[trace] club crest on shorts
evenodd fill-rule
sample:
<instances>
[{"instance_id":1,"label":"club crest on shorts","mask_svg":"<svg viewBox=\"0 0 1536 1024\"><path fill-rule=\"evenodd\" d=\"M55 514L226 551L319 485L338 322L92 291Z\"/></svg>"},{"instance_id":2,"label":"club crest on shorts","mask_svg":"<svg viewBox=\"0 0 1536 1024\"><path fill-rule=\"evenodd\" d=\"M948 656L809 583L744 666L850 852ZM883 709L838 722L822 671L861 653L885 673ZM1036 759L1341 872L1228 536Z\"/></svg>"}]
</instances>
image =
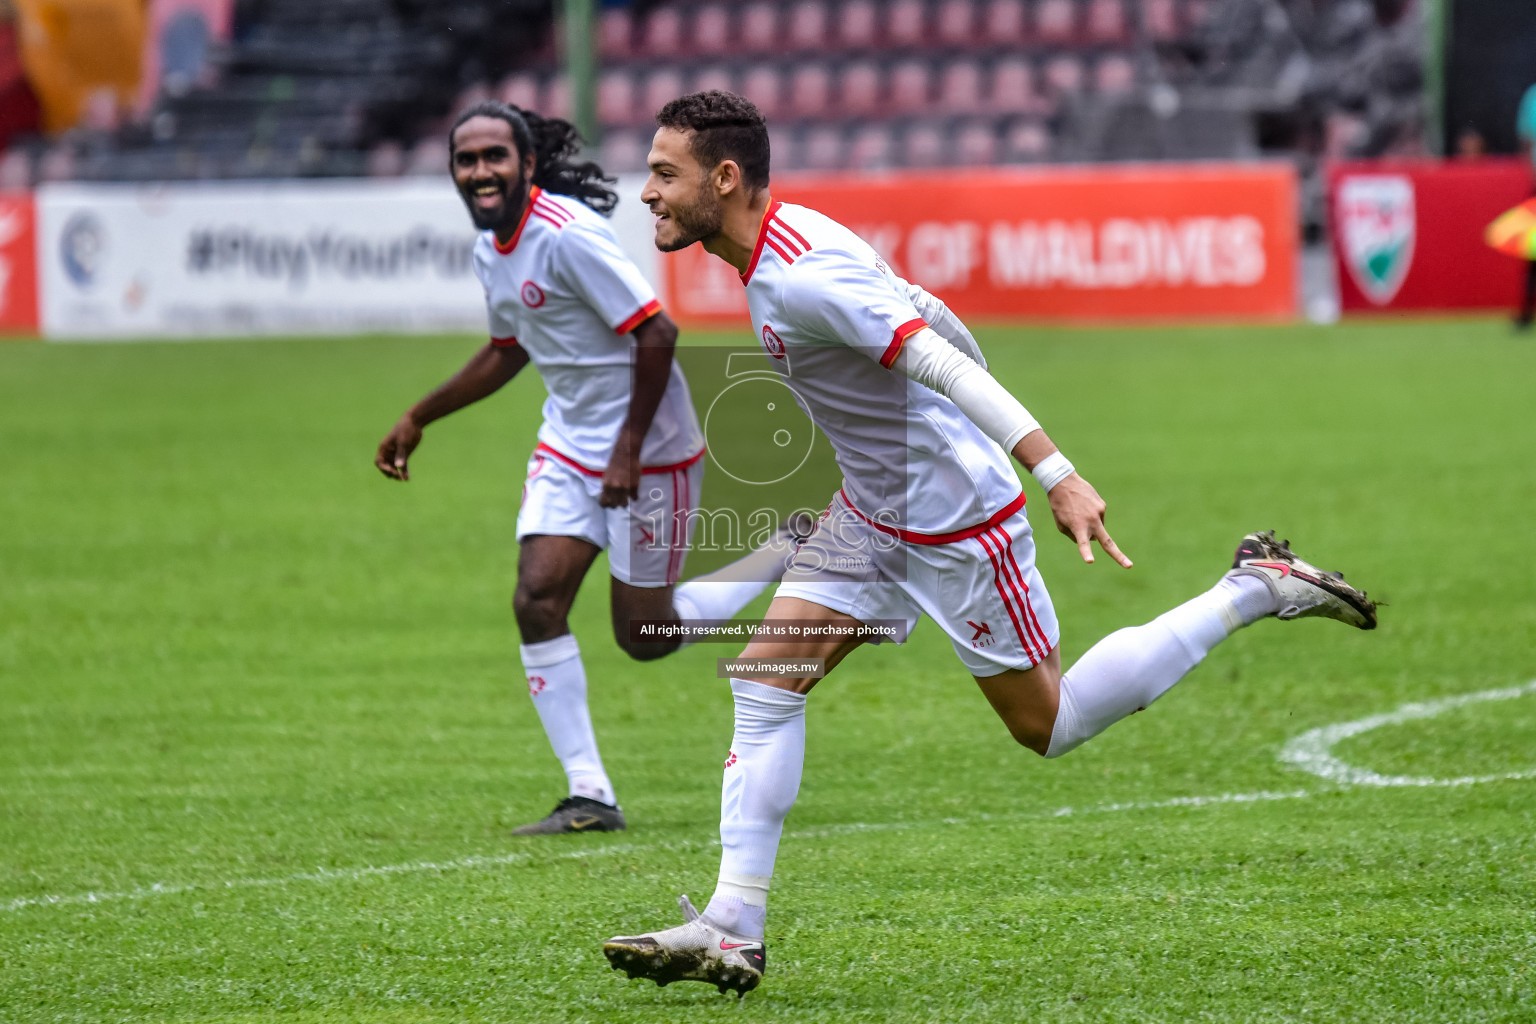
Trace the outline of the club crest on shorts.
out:
<instances>
[{"instance_id":1,"label":"club crest on shorts","mask_svg":"<svg viewBox=\"0 0 1536 1024\"><path fill-rule=\"evenodd\" d=\"M1343 259L1351 278L1370 302L1383 306L1389 304L1399 291L1412 264L1416 234L1416 209L1413 182L1404 175L1358 175L1343 178L1338 189L1335 212Z\"/></svg>"},{"instance_id":2,"label":"club crest on shorts","mask_svg":"<svg viewBox=\"0 0 1536 1024\"><path fill-rule=\"evenodd\" d=\"M531 280L527 280L521 285L520 294L523 302L530 308L538 308L544 304L546 297L541 287Z\"/></svg>"},{"instance_id":3,"label":"club crest on shorts","mask_svg":"<svg viewBox=\"0 0 1536 1024\"><path fill-rule=\"evenodd\" d=\"M764 348L770 356L779 359L784 358L785 347L783 342L770 325L765 324L762 329L762 339Z\"/></svg>"}]
</instances>

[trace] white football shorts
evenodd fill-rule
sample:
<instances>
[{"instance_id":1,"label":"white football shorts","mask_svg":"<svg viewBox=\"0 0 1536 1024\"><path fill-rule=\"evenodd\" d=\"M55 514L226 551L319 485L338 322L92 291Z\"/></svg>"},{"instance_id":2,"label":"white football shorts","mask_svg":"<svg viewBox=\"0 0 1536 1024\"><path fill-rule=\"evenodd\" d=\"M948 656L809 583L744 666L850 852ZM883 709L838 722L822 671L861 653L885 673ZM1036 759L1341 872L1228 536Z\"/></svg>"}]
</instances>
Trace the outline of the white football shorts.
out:
<instances>
[{"instance_id":1,"label":"white football shorts","mask_svg":"<svg viewBox=\"0 0 1536 1024\"><path fill-rule=\"evenodd\" d=\"M839 492L813 533L800 548L775 594L814 602L864 622L881 620L905 622L905 637L925 613L949 635L956 654L973 675L983 677L1039 664L1059 642L1059 626L1049 594L1035 564L1032 530L1022 507L997 521L961 531L937 543L903 539L868 522Z\"/></svg>"},{"instance_id":2,"label":"white football shorts","mask_svg":"<svg viewBox=\"0 0 1536 1024\"><path fill-rule=\"evenodd\" d=\"M602 490L602 473L584 466L541 443L530 457L516 529L517 540L533 535L575 536L609 552L610 572L616 580L639 587L673 586L681 577L701 495L704 466L701 456L675 466L644 468L638 498L622 508L604 508L598 503Z\"/></svg>"}]
</instances>

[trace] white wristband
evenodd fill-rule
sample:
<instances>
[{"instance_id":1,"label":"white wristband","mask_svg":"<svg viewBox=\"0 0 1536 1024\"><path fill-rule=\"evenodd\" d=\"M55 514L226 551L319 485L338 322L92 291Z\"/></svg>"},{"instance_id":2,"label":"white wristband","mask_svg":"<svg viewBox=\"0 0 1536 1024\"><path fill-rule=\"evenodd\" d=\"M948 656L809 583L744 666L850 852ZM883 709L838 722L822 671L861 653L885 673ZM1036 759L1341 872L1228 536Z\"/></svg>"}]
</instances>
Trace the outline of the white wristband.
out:
<instances>
[{"instance_id":1,"label":"white wristband","mask_svg":"<svg viewBox=\"0 0 1536 1024\"><path fill-rule=\"evenodd\" d=\"M1058 450L1036 464L1031 472L1045 492L1049 493L1054 486L1075 472L1073 464Z\"/></svg>"}]
</instances>

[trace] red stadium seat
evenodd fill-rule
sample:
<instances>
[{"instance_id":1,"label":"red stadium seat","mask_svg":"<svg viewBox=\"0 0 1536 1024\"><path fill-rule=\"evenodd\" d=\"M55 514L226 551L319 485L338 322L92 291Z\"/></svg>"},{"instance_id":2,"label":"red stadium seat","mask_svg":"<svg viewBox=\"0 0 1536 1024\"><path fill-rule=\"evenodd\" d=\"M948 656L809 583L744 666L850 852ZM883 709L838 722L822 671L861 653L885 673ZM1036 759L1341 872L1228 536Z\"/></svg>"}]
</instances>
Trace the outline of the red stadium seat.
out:
<instances>
[{"instance_id":1,"label":"red stadium seat","mask_svg":"<svg viewBox=\"0 0 1536 1024\"><path fill-rule=\"evenodd\" d=\"M1020 44L1026 38L1026 8L1024 0L990 0L986 9L983 30L983 38L986 44L992 46Z\"/></svg>"},{"instance_id":2,"label":"red stadium seat","mask_svg":"<svg viewBox=\"0 0 1536 1024\"><path fill-rule=\"evenodd\" d=\"M1124 42L1128 36L1127 14L1123 0L1090 0L1086 15L1086 27L1085 34L1090 42L1098 44L1118 44Z\"/></svg>"},{"instance_id":3,"label":"red stadium seat","mask_svg":"<svg viewBox=\"0 0 1536 1024\"><path fill-rule=\"evenodd\" d=\"M973 42L976 10L972 0L944 0L938 10L936 29L939 41L944 45L958 47L968 46Z\"/></svg>"},{"instance_id":4,"label":"red stadium seat","mask_svg":"<svg viewBox=\"0 0 1536 1024\"><path fill-rule=\"evenodd\" d=\"M694 77L691 90L696 92L719 91L735 92L735 84L734 77L730 69L724 66L713 66L699 70Z\"/></svg>"},{"instance_id":5,"label":"red stadium seat","mask_svg":"<svg viewBox=\"0 0 1536 1024\"><path fill-rule=\"evenodd\" d=\"M776 5L769 3L758 2L747 5L742 11L738 34L739 42L743 49L752 53L765 53L774 51L778 46L778 11Z\"/></svg>"},{"instance_id":6,"label":"red stadium seat","mask_svg":"<svg viewBox=\"0 0 1536 1024\"><path fill-rule=\"evenodd\" d=\"M892 163L893 140L890 129L883 125L873 124L860 127L855 134L848 150L847 166L857 170L876 170L890 167Z\"/></svg>"},{"instance_id":7,"label":"red stadium seat","mask_svg":"<svg viewBox=\"0 0 1536 1024\"><path fill-rule=\"evenodd\" d=\"M1012 163L1024 163L1035 162L1048 159L1051 148L1051 135L1044 126L1035 122L1021 122L1010 127L1004 137L1000 155L1004 161Z\"/></svg>"},{"instance_id":8,"label":"red stadium seat","mask_svg":"<svg viewBox=\"0 0 1536 1024\"><path fill-rule=\"evenodd\" d=\"M523 109L537 110L540 102L540 89L537 77L529 73L519 73L509 74L497 87L495 97L501 101Z\"/></svg>"},{"instance_id":9,"label":"red stadium seat","mask_svg":"<svg viewBox=\"0 0 1536 1024\"><path fill-rule=\"evenodd\" d=\"M572 118L573 104L571 87L568 78L562 73L557 73L549 78L543 86L540 104L534 108L537 112L544 115L568 120Z\"/></svg>"},{"instance_id":10,"label":"red stadium seat","mask_svg":"<svg viewBox=\"0 0 1536 1024\"><path fill-rule=\"evenodd\" d=\"M644 170L651 140L650 135L629 131L612 131L604 134L601 165L608 173L626 173Z\"/></svg>"},{"instance_id":11,"label":"red stadium seat","mask_svg":"<svg viewBox=\"0 0 1536 1024\"><path fill-rule=\"evenodd\" d=\"M1112 97L1122 97L1134 91L1136 83L1136 74L1135 67L1131 60L1120 54L1109 54L1100 59L1094 70L1094 88L1099 94Z\"/></svg>"},{"instance_id":12,"label":"red stadium seat","mask_svg":"<svg viewBox=\"0 0 1536 1024\"><path fill-rule=\"evenodd\" d=\"M1075 95L1083 91L1086 77L1082 61L1075 56L1068 54L1061 54L1050 59L1045 65L1044 76L1046 87L1058 97Z\"/></svg>"},{"instance_id":13,"label":"red stadium seat","mask_svg":"<svg viewBox=\"0 0 1536 1024\"><path fill-rule=\"evenodd\" d=\"M777 69L769 65L759 65L749 69L744 75L742 85L742 94L758 108L766 118L771 119L779 113L781 102L782 83L780 74Z\"/></svg>"},{"instance_id":14,"label":"red stadium seat","mask_svg":"<svg viewBox=\"0 0 1536 1024\"><path fill-rule=\"evenodd\" d=\"M823 126L811 129L806 136L801 155L801 165L807 168L821 170L837 169L843 165L845 147L841 134L834 128Z\"/></svg>"},{"instance_id":15,"label":"red stadium seat","mask_svg":"<svg viewBox=\"0 0 1536 1024\"><path fill-rule=\"evenodd\" d=\"M1158 42L1169 42L1179 38L1181 30L1177 0L1143 0L1142 9L1143 23L1150 38Z\"/></svg>"},{"instance_id":16,"label":"red stadium seat","mask_svg":"<svg viewBox=\"0 0 1536 1024\"><path fill-rule=\"evenodd\" d=\"M996 162L998 149L996 134L990 125L979 123L973 123L963 126L956 136L952 151L958 164L966 166L987 166Z\"/></svg>"},{"instance_id":17,"label":"red stadium seat","mask_svg":"<svg viewBox=\"0 0 1536 1024\"><path fill-rule=\"evenodd\" d=\"M671 57L679 55L683 49L683 19L680 11L676 7L664 6L652 10L645 22L643 36L642 49L648 55L654 57Z\"/></svg>"},{"instance_id":18,"label":"red stadium seat","mask_svg":"<svg viewBox=\"0 0 1536 1024\"><path fill-rule=\"evenodd\" d=\"M1002 114L1040 113L1047 106L1037 87L1034 69L1025 58L1012 57L999 60L993 69L991 85L985 105L991 112Z\"/></svg>"},{"instance_id":19,"label":"red stadium seat","mask_svg":"<svg viewBox=\"0 0 1536 1024\"><path fill-rule=\"evenodd\" d=\"M792 75L790 85L790 115L797 118L818 118L824 116L830 108L831 76L826 67L818 62L797 66Z\"/></svg>"},{"instance_id":20,"label":"red stadium seat","mask_svg":"<svg viewBox=\"0 0 1536 1024\"><path fill-rule=\"evenodd\" d=\"M1077 26L1077 8L1073 0L1039 0L1035 13L1035 34L1042 42L1059 45L1072 43L1076 40Z\"/></svg>"},{"instance_id":21,"label":"red stadium seat","mask_svg":"<svg viewBox=\"0 0 1536 1024\"><path fill-rule=\"evenodd\" d=\"M1185 24L1192 28L1198 28L1206 24L1215 11L1217 5L1211 0L1185 0L1183 15Z\"/></svg>"},{"instance_id":22,"label":"red stadium seat","mask_svg":"<svg viewBox=\"0 0 1536 1024\"><path fill-rule=\"evenodd\" d=\"M597 30L599 54L606 58L622 58L628 56L632 49L633 24L630 9L622 7L606 7L600 17Z\"/></svg>"},{"instance_id":23,"label":"red stadium seat","mask_svg":"<svg viewBox=\"0 0 1536 1024\"><path fill-rule=\"evenodd\" d=\"M907 131L902 143L902 162L908 167L932 167L945 163L946 149L945 141L938 129L930 125L918 123L914 125Z\"/></svg>"},{"instance_id":24,"label":"red stadium seat","mask_svg":"<svg viewBox=\"0 0 1536 1024\"><path fill-rule=\"evenodd\" d=\"M370 177L397 177L404 173L406 166L405 153L399 142L392 140L385 140L370 150L366 159L366 174Z\"/></svg>"},{"instance_id":25,"label":"red stadium seat","mask_svg":"<svg viewBox=\"0 0 1536 1024\"><path fill-rule=\"evenodd\" d=\"M828 29L828 19L826 7L820 0L800 0L791 11L788 28L789 48L800 51L811 51L823 49L827 45Z\"/></svg>"},{"instance_id":26,"label":"red stadium seat","mask_svg":"<svg viewBox=\"0 0 1536 1024\"><path fill-rule=\"evenodd\" d=\"M893 109L901 113L920 113L927 109L930 102L931 74L927 64L917 60L908 60L894 67L891 74L890 92Z\"/></svg>"},{"instance_id":27,"label":"red stadium seat","mask_svg":"<svg viewBox=\"0 0 1536 1024\"><path fill-rule=\"evenodd\" d=\"M596 106L599 121L605 125L626 125L635 120L635 105L636 93L634 79L629 73L619 70L609 70L602 73L597 84Z\"/></svg>"},{"instance_id":28,"label":"red stadium seat","mask_svg":"<svg viewBox=\"0 0 1536 1024\"><path fill-rule=\"evenodd\" d=\"M849 0L840 6L838 16L837 41L842 48L852 50L863 50L873 48L876 43L878 22L876 7L872 0Z\"/></svg>"},{"instance_id":29,"label":"red stadium seat","mask_svg":"<svg viewBox=\"0 0 1536 1024\"><path fill-rule=\"evenodd\" d=\"M951 62L943 68L940 78L939 91L936 108L946 113L956 114L975 113L983 107L981 69L974 60L960 59Z\"/></svg>"},{"instance_id":30,"label":"red stadium seat","mask_svg":"<svg viewBox=\"0 0 1536 1024\"><path fill-rule=\"evenodd\" d=\"M487 83L475 82L463 89L454 99L452 109L454 114L492 98L492 91Z\"/></svg>"},{"instance_id":31,"label":"red stadium seat","mask_svg":"<svg viewBox=\"0 0 1536 1024\"><path fill-rule=\"evenodd\" d=\"M702 54L716 55L726 53L730 46L730 17L727 5L720 3L712 3L697 8L693 15L692 34L692 46L695 51Z\"/></svg>"},{"instance_id":32,"label":"red stadium seat","mask_svg":"<svg viewBox=\"0 0 1536 1024\"><path fill-rule=\"evenodd\" d=\"M920 47L927 43L926 32L926 10L922 0L892 0L887 12L886 38L888 45L899 48Z\"/></svg>"},{"instance_id":33,"label":"red stadium seat","mask_svg":"<svg viewBox=\"0 0 1536 1024\"><path fill-rule=\"evenodd\" d=\"M644 110L651 117L667 103L685 93L681 72L675 68L663 66L650 71L644 86L643 97Z\"/></svg>"},{"instance_id":34,"label":"red stadium seat","mask_svg":"<svg viewBox=\"0 0 1536 1024\"><path fill-rule=\"evenodd\" d=\"M838 94L838 112L845 117L860 117L883 113L886 104L882 93L881 72L877 66L869 62L856 62L843 67Z\"/></svg>"},{"instance_id":35,"label":"red stadium seat","mask_svg":"<svg viewBox=\"0 0 1536 1024\"><path fill-rule=\"evenodd\" d=\"M769 133L771 166L774 171L794 168L798 166L800 147L796 145L793 135L785 128L771 128Z\"/></svg>"}]
</instances>

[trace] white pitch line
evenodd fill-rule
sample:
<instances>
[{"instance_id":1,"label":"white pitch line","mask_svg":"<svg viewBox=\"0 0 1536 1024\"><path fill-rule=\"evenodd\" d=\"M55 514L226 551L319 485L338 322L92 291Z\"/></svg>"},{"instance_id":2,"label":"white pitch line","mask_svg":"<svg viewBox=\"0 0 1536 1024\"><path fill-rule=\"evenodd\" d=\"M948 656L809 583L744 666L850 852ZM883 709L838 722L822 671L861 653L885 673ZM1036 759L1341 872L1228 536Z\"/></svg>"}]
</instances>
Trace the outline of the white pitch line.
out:
<instances>
[{"instance_id":1,"label":"white pitch line","mask_svg":"<svg viewBox=\"0 0 1536 1024\"><path fill-rule=\"evenodd\" d=\"M1332 748L1343 740L1380 727L1436 717L1444 712L1475 703L1510 700L1536 693L1536 679L1522 685L1462 694L1429 701L1406 703L1389 712L1311 730L1289 741L1279 754L1281 760L1311 774L1337 784L1382 787L1455 787L1501 781L1536 778L1536 769L1442 779L1422 776L1389 776L1351 765L1333 754Z\"/></svg>"}]
</instances>

